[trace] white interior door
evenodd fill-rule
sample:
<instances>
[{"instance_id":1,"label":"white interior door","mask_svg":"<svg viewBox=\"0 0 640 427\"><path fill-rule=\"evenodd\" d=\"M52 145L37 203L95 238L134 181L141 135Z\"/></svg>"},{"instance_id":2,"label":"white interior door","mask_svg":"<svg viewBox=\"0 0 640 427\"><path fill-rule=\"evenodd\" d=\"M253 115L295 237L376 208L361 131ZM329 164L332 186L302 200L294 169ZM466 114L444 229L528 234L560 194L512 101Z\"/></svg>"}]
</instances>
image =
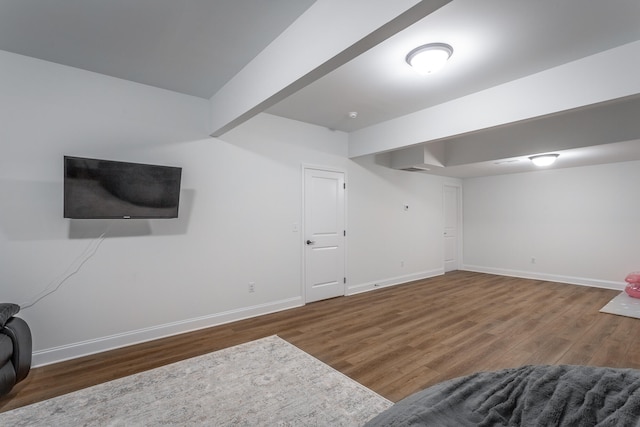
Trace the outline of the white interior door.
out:
<instances>
[{"instance_id":1,"label":"white interior door","mask_svg":"<svg viewBox=\"0 0 640 427\"><path fill-rule=\"evenodd\" d=\"M459 217L459 187L446 185L443 187L444 199L443 205L444 209L444 268L445 272L453 271L458 269Z\"/></svg>"},{"instance_id":2,"label":"white interior door","mask_svg":"<svg viewBox=\"0 0 640 427\"><path fill-rule=\"evenodd\" d=\"M311 302L331 298L345 294L345 242L346 238L345 221L345 181L343 172L305 168L304 185L304 228L305 302Z\"/></svg>"}]
</instances>

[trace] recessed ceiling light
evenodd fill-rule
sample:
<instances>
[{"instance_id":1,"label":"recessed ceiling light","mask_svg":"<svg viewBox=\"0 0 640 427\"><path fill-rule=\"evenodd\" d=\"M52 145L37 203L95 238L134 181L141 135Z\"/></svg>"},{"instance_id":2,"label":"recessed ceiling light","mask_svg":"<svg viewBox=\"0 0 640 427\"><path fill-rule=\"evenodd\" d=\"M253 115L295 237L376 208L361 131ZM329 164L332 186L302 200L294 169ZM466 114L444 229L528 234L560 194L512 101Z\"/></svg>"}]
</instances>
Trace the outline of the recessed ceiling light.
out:
<instances>
[{"instance_id":1,"label":"recessed ceiling light","mask_svg":"<svg viewBox=\"0 0 640 427\"><path fill-rule=\"evenodd\" d=\"M406 62L414 68L419 73L424 75L433 73L441 69L446 63L453 53L453 49L450 45L443 43L430 43L418 47L409 52L406 58Z\"/></svg>"},{"instance_id":2,"label":"recessed ceiling light","mask_svg":"<svg viewBox=\"0 0 640 427\"><path fill-rule=\"evenodd\" d=\"M539 166L548 166L554 163L558 157L560 155L558 154L544 154L542 155L538 155L529 157L529 158L533 163L534 165Z\"/></svg>"}]
</instances>

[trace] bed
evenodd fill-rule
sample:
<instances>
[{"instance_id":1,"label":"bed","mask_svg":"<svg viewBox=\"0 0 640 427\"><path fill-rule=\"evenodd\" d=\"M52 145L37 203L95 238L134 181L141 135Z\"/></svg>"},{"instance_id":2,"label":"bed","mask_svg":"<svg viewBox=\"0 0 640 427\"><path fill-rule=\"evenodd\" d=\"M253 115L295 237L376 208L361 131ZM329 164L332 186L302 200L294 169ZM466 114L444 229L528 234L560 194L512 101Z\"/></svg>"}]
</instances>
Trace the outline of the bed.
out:
<instances>
[{"instance_id":1,"label":"bed","mask_svg":"<svg viewBox=\"0 0 640 427\"><path fill-rule=\"evenodd\" d=\"M368 422L365 426L436 426L440 427L487 426L640 426L640 370L568 365L527 366L491 372L482 372L444 382L416 393L400 401Z\"/></svg>"}]
</instances>

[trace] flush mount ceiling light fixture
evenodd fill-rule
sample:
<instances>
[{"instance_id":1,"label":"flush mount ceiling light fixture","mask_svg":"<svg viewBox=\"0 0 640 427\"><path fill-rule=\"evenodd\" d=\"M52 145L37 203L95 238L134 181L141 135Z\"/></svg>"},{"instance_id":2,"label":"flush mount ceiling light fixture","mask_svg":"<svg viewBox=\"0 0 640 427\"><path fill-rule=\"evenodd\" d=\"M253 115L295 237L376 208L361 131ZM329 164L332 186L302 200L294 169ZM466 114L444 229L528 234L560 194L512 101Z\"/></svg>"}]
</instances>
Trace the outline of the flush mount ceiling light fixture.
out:
<instances>
[{"instance_id":1,"label":"flush mount ceiling light fixture","mask_svg":"<svg viewBox=\"0 0 640 427\"><path fill-rule=\"evenodd\" d=\"M406 57L406 62L411 66L419 73L424 75L434 73L443 67L451 56L453 52L453 48L449 45L444 43L430 43L418 47L409 52Z\"/></svg>"},{"instance_id":2,"label":"flush mount ceiling light fixture","mask_svg":"<svg viewBox=\"0 0 640 427\"><path fill-rule=\"evenodd\" d=\"M558 157L560 155L558 154L544 154L542 155L538 155L529 157L533 164L537 166L548 166L554 163Z\"/></svg>"}]
</instances>

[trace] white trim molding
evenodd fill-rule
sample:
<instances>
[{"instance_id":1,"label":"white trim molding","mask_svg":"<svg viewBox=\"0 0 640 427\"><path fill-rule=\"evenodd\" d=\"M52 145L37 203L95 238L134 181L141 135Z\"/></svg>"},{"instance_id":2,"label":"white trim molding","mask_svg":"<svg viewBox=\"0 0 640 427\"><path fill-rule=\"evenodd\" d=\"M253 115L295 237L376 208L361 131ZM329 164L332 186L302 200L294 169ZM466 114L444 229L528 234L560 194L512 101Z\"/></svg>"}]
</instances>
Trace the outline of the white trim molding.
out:
<instances>
[{"instance_id":1,"label":"white trim molding","mask_svg":"<svg viewBox=\"0 0 640 427\"><path fill-rule=\"evenodd\" d=\"M33 352L33 367L39 367L106 351L176 335L216 326L258 316L298 307L304 305L301 296L288 299L224 312L166 324L127 332Z\"/></svg>"},{"instance_id":2,"label":"white trim molding","mask_svg":"<svg viewBox=\"0 0 640 427\"><path fill-rule=\"evenodd\" d=\"M445 274L443 268L439 268L433 270L420 272L407 275L399 276L355 285L347 287L347 295L353 295L374 290L407 283L413 281L425 279Z\"/></svg>"},{"instance_id":3,"label":"white trim molding","mask_svg":"<svg viewBox=\"0 0 640 427\"><path fill-rule=\"evenodd\" d=\"M468 265L463 265L462 270L474 272L484 273L521 278L539 280L585 286L617 290L624 290L626 284L621 282L608 281L581 277L577 277L553 274L506 269Z\"/></svg>"}]
</instances>

